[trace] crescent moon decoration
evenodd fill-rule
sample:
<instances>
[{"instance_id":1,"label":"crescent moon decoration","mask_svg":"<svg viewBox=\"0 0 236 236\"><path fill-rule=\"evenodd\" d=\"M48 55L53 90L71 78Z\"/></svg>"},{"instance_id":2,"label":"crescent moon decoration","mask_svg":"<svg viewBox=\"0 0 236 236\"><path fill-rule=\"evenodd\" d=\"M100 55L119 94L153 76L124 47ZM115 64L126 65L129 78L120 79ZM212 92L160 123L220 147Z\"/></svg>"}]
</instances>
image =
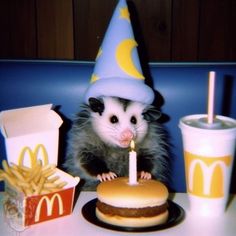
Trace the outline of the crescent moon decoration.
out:
<instances>
[{"instance_id":1,"label":"crescent moon decoration","mask_svg":"<svg viewBox=\"0 0 236 236\"><path fill-rule=\"evenodd\" d=\"M117 46L116 53L116 59L119 66L123 71L129 75L138 79L144 79L144 76L138 70L134 64L132 57L132 49L138 45L134 39L125 39Z\"/></svg>"}]
</instances>

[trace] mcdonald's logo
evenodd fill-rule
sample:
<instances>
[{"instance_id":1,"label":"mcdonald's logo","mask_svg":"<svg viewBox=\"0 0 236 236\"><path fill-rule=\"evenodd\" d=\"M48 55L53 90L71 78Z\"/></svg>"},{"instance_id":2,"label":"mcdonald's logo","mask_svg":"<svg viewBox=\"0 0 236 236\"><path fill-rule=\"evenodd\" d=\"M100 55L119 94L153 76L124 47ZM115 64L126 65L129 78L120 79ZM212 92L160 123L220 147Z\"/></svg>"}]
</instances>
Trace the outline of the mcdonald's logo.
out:
<instances>
[{"instance_id":1,"label":"mcdonald's logo","mask_svg":"<svg viewBox=\"0 0 236 236\"><path fill-rule=\"evenodd\" d=\"M23 147L21 151L19 156L18 163L21 167L22 166L25 159L28 155L28 157L32 168L33 167L36 165L38 156L40 156L40 150L42 155L41 155L44 162L44 165L47 165L48 163L48 154L44 145L42 144L38 144L33 151L30 147L27 146Z\"/></svg>"},{"instance_id":2,"label":"mcdonald's logo","mask_svg":"<svg viewBox=\"0 0 236 236\"><path fill-rule=\"evenodd\" d=\"M194 195L202 197L211 198L219 198L224 196L225 194L226 183L227 179L226 178L226 172L228 167L229 169L233 159L229 156L217 157L205 157L187 152L183 154L185 155L186 175L187 186L188 192Z\"/></svg>"},{"instance_id":3,"label":"mcdonald's logo","mask_svg":"<svg viewBox=\"0 0 236 236\"><path fill-rule=\"evenodd\" d=\"M51 199L50 200L48 196L43 196L40 200L37 206L35 214L35 222L38 222L40 218L41 209L44 201L46 205L47 215L47 216L51 216L53 212L53 208L55 200L57 199L58 203L58 210L59 215L62 215L64 210L63 207L63 202L61 196L57 193L53 195Z\"/></svg>"}]
</instances>

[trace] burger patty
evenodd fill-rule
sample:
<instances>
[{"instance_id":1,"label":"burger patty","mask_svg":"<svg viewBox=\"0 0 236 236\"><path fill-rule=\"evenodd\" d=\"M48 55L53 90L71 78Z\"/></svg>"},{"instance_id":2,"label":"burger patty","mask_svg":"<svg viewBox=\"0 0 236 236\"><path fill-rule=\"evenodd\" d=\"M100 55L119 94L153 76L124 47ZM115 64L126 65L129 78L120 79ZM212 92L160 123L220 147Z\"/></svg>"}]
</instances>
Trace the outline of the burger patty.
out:
<instances>
[{"instance_id":1,"label":"burger patty","mask_svg":"<svg viewBox=\"0 0 236 236\"><path fill-rule=\"evenodd\" d=\"M115 207L104 203L98 200L96 204L96 206L102 213L110 215L116 215L126 217L150 217L158 215L166 211L168 206L168 204L166 203L162 205L153 207L135 208L127 208Z\"/></svg>"}]
</instances>

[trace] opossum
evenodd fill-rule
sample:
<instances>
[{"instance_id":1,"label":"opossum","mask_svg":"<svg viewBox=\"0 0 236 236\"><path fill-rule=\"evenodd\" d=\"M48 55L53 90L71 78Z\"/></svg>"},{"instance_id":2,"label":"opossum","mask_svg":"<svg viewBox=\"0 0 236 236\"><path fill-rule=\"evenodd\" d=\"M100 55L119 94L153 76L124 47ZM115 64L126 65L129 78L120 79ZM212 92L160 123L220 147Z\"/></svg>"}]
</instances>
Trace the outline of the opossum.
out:
<instances>
[{"instance_id":1,"label":"opossum","mask_svg":"<svg viewBox=\"0 0 236 236\"><path fill-rule=\"evenodd\" d=\"M168 163L168 153L166 147L167 146L162 126L156 122L161 114L154 106L115 97L103 97L99 98L89 98L89 105L83 104L82 109L76 116L71 129L68 140L68 145L66 159L64 166L71 175L78 176L84 181L83 190L95 190L97 185L101 181L110 180L119 176L128 176L129 154L131 140L135 141L135 150L137 153L137 163L138 177L148 179L153 178L161 181L167 183L169 170Z\"/></svg>"}]
</instances>

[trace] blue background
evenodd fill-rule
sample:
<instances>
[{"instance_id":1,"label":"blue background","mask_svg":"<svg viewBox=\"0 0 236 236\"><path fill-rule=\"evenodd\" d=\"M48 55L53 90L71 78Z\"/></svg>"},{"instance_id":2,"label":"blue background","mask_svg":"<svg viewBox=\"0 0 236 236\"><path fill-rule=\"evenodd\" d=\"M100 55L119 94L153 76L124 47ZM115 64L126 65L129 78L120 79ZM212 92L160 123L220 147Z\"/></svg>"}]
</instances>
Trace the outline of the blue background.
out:
<instances>
[{"instance_id":1,"label":"blue background","mask_svg":"<svg viewBox=\"0 0 236 236\"><path fill-rule=\"evenodd\" d=\"M236 118L236 63L150 63L144 70L145 77L150 86L152 86L156 92L156 98L155 105L159 107L163 113L161 121L169 134L172 181L171 186L172 191L181 192L186 192L183 153L181 135L178 125L179 119L185 115L206 113L206 108L208 80L208 73L212 70L216 71L216 87L215 110L217 114ZM64 61L32 61L0 60L0 111L4 110L24 107L51 103L54 104L55 109L61 116L64 122L60 130L59 157L59 166L64 162L66 143L66 136L71 124L71 120L74 114L78 112L83 99L83 95L88 85L94 66L94 62ZM4 142L2 135L0 135L0 160L6 158ZM236 181L236 168L234 164L234 170L232 178L232 186L231 191L236 192L234 185ZM3 190L3 185L0 185L0 190Z\"/></svg>"}]
</instances>

